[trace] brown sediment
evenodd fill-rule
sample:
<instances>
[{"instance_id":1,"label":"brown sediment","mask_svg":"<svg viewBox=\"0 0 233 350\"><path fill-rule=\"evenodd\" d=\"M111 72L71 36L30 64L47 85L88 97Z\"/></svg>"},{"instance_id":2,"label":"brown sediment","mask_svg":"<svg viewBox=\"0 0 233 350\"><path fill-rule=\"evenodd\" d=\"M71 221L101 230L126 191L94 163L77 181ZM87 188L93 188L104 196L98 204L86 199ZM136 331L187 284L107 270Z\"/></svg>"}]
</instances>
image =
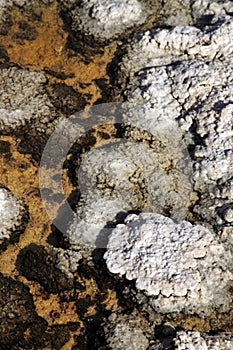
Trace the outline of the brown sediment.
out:
<instances>
[{"instance_id":1,"label":"brown sediment","mask_svg":"<svg viewBox=\"0 0 233 350\"><path fill-rule=\"evenodd\" d=\"M47 321L49 326L55 325L59 325L69 323L67 322L79 323L81 329L83 326L83 322L78 316L76 312L75 305L74 301L62 302L60 295L51 293L47 293L40 285L40 284L34 281L28 281L25 277L21 276L19 278L21 282L22 282L28 286L33 297L34 304L36 308L37 314L42 317Z\"/></svg>"},{"instance_id":2,"label":"brown sediment","mask_svg":"<svg viewBox=\"0 0 233 350\"><path fill-rule=\"evenodd\" d=\"M179 319L175 321L178 322L180 326L184 328L186 330L193 330L203 332L209 332L210 330L210 325L209 320L206 319L193 316L184 316L182 319L178 318Z\"/></svg>"},{"instance_id":3,"label":"brown sediment","mask_svg":"<svg viewBox=\"0 0 233 350\"><path fill-rule=\"evenodd\" d=\"M106 305L106 310L112 310L110 311L115 312L121 310L118 304L117 295L116 296L116 291L113 290L108 288L107 291L107 296L105 300L103 302L104 305Z\"/></svg>"}]
</instances>

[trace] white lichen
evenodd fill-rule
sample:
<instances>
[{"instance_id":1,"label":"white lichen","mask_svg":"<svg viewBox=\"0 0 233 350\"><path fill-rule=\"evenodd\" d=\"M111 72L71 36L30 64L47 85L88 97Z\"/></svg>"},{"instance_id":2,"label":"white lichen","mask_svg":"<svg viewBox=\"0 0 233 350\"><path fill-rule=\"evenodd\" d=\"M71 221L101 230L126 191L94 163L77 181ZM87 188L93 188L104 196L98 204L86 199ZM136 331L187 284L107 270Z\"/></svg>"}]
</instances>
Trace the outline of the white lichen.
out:
<instances>
[{"instance_id":1,"label":"white lichen","mask_svg":"<svg viewBox=\"0 0 233 350\"><path fill-rule=\"evenodd\" d=\"M233 338L231 333L220 333L214 336L210 336L206 334L200 334L199 332L187 331L188 332L182 331L178 331L175 340L175 349L178 350L229 350L233 348Z\"/></svg>"},{"instance_id":2,"label":"white lichen","mask_svg":"<svg viewBox=\"0 0 233 350\"><path fill-rule=\"evenodd\" d=\"M81 31L87 35L93 35L96 40L103 41L116 38L119 35L124 33L128 29L146 22L148 18L148 11L139 0L117 0L119 1L111 0L97 0L99 1L91 0L92 1L82 0L80 4L71 12L72 20L72 29Z\"/></svg>"},{"instance_id":3,"label":"white lichen","mask_svg":"<svg viewBox=\"0 0 233 350\"><path fill-rule=\"evenodd\" d=\"M178 350L189 350L187 349L194 350L208 350L207 344L206 343L199 332L191 332L179 331L176 336L175 343L175 349Z\"/></svg>"},{"instance_id":4,"label":"white lichen","mask_svg":"<svg viewBox=\"0 0 233 350\"><path fill-rule=\"evenodd\" d=\"M122 140L93 149L83 157L81 165L77 172L77 177L82 195L82 198L76 210L76 217L66 233L70 243L74 244L90 244L95 245L99 234L109 231L106 226L110 222L115 222L117 215L121 212L131 210L141 210L146 211L151 210L162 213L168 211L173 218L182 219L186 217L192 191L192 185L189 179L190 165L186 163L187 159L180 148L175 148L171 149L166 143L170 139L163 136L160 141L156 139L152 145L141 142ZM135 138L140 136L143 137L143 133L138 133L133 130L128 130L128 137ZM105 247L105 244L100 246L101 242L96 245L100 248Z\"/></svg>"},{"instance_id":5,"label":"white lichen","mask_svg":"<svg viewBox=\"0 0 233 350\"><path fill-rule=\"evenodd\" d=\"M198 18L204 15L219 15L231 13L233 12L233 4L231 0L193 0L195 1L190 1L191 5L192 14L197 18Z\"/></svg>"},{"instance_id":6,"label":"white lichen","mask_svg":"<svg viewBox=\"0 0 233 350\"><path fill-rule=\"evenodd\" d=\"M76 272L79 265L79 261L80 261L82 257L80 253L72 250L68 249L65 250L61 248L57 248L50 246L51 247L47 248L49 253L51 253L51 252L56 255L56 259L55 263L57 268L68 277L68 278L73 279L74 275L72 275Z\"/></svg>"},{"instance_id":7,"label":"white lichen","mask_svg":"<svg viewBox=\"0 0 233 350\"><path fill-rule=\"evenodd\" d=\"M22 220L22 216L24 212L24 207L21 201L16 198L10 191L5 188L0 188L0 220L1 224L0 229L0 243L1 245L4 241L8 241L10 239L11 235L21 224Z\"/></svg>"},{"instance_id":8,"label":"white lichen","mask_svg":"<svg viewBox=\"0 0 233 350\"><path fill-rule=\"evenodd\" d=\"M233 278L232 269L232 255L230 250L219 241L215 234L200 225L193 225L187 221L183 221L177 224L171 219L158 214L148 213L142 213L138 215L129 215L125 220L125 224L119 224L110 235L107 251L104 256L109 271L116 274L125 275L128 280L135 280L137 290L143 290L149 297L149 302L154 309L163 313L182 312L189 314L195 313L208 315L213 310L227 311L230 306L231 298L229 288Z\"/></svg>"},{"instance_id":9,"label":"white lichen","mask_svg":"<svg viewBox=\"0 0 233 350\"><path fill-rule=\"evenodd\" d=\"M113 313L106 321L103 327L106 341L109 349L120 350L124 349L135 350L144 350L148 349L149 342L144 331L149 329L149 326L145 320L141 315L136 312L133 312L129 315L117 315Z\"/></svg>"},{"instance_id":10,"label":"white lichen","mask_svg":"<svg viewBox=\"0 0 233 350\"><path fill-rule=\"evenodd\" d=\"M233 91L232 70L233 46L231 38L233 33L233 19L229 16L215 16L210 23L202 29L190 26L178 26L168 29L159 28L145 32L140 38L136 36L124 49L125 53L119 66L119 81L125 85L125 94L128 106L125 110L124 121L130 124L141 126L146 130L153 131L155 124L157 129L162 128L164 123L179 121L180 131L185 142L194 149L192 155L194 162L193 172L194 190L201 195L193 210L199 222L205 222L221 233L226 222L231 225L231 221L224 220L223 211L226 205L231 206L233 201L229 186L229 182L232 176L233 156L233 133L232 128L233 118L232 97Z\"/></svg>"},{"instance_id":11,"label":"white lichen","mask_svg":"<svg viewBox=\"0 0 233 350\"><path fill-rule=\"evenodd\" d=\"M205 26L203 30L193 26L178 25L169 29L159 28L145 31L141 37L135 36L125 48L126 52L120 64L120 72L125 76L132 76L142 68L160 66L173 63L177 61L186 61L192 59L197 59L206 62L219 59L223 60L226 59L230 60L233 48L233 44L231 38L233 23L232 17L228 16L215 16L210 24Z\"/></svg>"}]
</instances>

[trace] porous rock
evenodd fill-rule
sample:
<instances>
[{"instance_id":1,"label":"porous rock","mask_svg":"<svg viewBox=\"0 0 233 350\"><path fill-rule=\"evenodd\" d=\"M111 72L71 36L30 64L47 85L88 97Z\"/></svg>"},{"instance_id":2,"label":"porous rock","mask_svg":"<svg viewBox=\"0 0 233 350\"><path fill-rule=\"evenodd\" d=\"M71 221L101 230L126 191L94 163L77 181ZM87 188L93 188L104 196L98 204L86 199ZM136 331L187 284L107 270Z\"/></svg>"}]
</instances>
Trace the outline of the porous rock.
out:
<instances>
[{"instance_id":1,"label":"porous rock","mask_svg":"<svg viewBox=\"0 0 233 350\"><path fill-rule=\"evenodd\" d=\"M216 235L201 225L193 225L186 221L176 223L172 220L159 214L147 213L142 213L138 215L133 214L126 217L125 224L119 224L110 235L107 251L104 256L109 271L115 274L125 275L128 280L136 280L136 289L141 290L149 297L149 302L154 309L163 313L183 312L189 314L209 315L214 310L225 312L230 309L231 301L230 286L232 282L232 253L229 248L219 241Z\"/></svg>"}]
</instances>

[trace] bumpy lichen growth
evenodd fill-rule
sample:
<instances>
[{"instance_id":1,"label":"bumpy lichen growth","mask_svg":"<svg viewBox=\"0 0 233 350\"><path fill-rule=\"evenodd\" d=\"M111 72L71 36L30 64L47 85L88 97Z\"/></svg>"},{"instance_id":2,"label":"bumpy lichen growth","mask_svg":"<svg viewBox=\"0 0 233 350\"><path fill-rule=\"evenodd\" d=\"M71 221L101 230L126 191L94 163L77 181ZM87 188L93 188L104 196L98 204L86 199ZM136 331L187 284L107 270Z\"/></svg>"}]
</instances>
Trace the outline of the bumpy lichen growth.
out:
<instances>
[{"instance_id":1,"label":"bumpy lichen growth","mask_svg":"<svg viewBox=\"0 0 233 350\"><path fill-rule=\"evenodd\" d=\"M94 36L95 40L101 42L108 40L112 40L122 34L127 30L139 25L145 23L149 16L150 10L145 6L144 6L142 1L134 0L121 1L105 0L101 0L97 2L94 0L89 1L83 0L71 11L72 25L72 29L75 31L82 31L85 35Z\"/></svg>"},{"instance_id":2,"label":"bumpy lichen growth","mask_svg":"<svg viewBox=\"0 0 233 350\"><path fill-rule=\"evenodd\" d=\"M54 119L56 115L54 107L45 91L45 87L47 79L44 72L37 72L20 68L13 67L9 68L1 68L0 97L1 108L0 111L0 129L5 133L26 125L30 122L32 124L31 128L35 128L41 132L48 132L48 128L47 126L48 122Z\"/></svg>"},{"instance_id":3,"label":"bumpy lichen growth","mask_svg":"<svg viewBox=\"0 0 233 350\"><path fill-rule=\"evenodd\" d=\"M26 211L22 201L18 200L9 190L3 187L0 187L0 219L1 223L0 230L0 250L6 248L8 242L15 242L19 239L19 235L25 227L26 219Z\"/></svg>"},{"instance_id":4,"label":"bumpy lichen growth","mask_svg":"<svg viewBox=\"0 0 233 350\"><path fill-rule=\"evenodd\" d=\"M130 43L123 47L123 56L119 66L117 80L125 86L125 96L129 106L124 115L124 121L136 125L141 125L148 130L153 130L155 125L162 126L164 122L179 120L180 132L191 152L194 163L194 190L199 194L199 198L193 209L194 217L200 222L204 222L214 228L219 233L225 232L225 236L231 237L228 231L232 228L232 224L224 214L232 205L232 196L230 188L232 161L233 138L232 129L232 62L233 46L230 38L233 28L232 16L214 16L210 23L201 29L190 26L178 26L169 29L159 28L145 32L140 36L136 36Z\"/></svg>"},{"instance_id":5,"label":"bumpy lichen growth","mask_svg":"<svg viewBox=\"0 0 233 350\"><path fill-rule=\"evenodd\" d=\"M106 262L109 270L113 273L125 275L128 280L136 279L136 288L145 292L149 297L149 302L154 309L164 313L183 312L187 314L194 313L201 315L209 315L212 310L218 309L222 312L229 310L231 303L231 294L229 289L233 279L232 268L232 255L230 249L218 240L215 234L202 226L183 221L177 224L170 219L159 214L147 213L142 213L138 215L129 215L125 220L125 224L118 224L111 234L105 255Z\"/></svg>"},{"instance_id":6,"label":"bumpy lichen growth","mask_svg":"<svg viewBox=\"0 0 233 350\"><path fill-rule=\"evenodd\" d=\"M153 211L169 215L177 220L186 218L191 201L192 189L191 177L192 173L192 165L186 148L179 136L176 124L172 124L156 131L155 135L131 126L126 127L125 132L121 139L116 140L95 148L83 155L81 166L77 168L76 178L81 192L81 198L76 209L76 217L65 234L73 246L89 244L102 248L106 245L98 239L106 232L105 243L107 239L109 223L115 223L120 213L132 210ZM171 133L174 133L172 148L169 144ZM76 164L81 160L77 159Z\"/></svg>"},{"instance_id":7,"label":"bumpy lichen growth","mask_svg":"<svg viewBox=\"0 0 233 350\"><path fill-rule=\"evenodd\" d=\"M197 350L215 350L219 349L224 350L228 350L232 349L233 343L232 333L220 333L214 336L212 336L205 334L201 334L198 332L193 332L191 331L187 332L183 331L179 331L176 336L175 341L175 349L178 350L184 350L188 349Z\"/></svg>"}]
</instances>

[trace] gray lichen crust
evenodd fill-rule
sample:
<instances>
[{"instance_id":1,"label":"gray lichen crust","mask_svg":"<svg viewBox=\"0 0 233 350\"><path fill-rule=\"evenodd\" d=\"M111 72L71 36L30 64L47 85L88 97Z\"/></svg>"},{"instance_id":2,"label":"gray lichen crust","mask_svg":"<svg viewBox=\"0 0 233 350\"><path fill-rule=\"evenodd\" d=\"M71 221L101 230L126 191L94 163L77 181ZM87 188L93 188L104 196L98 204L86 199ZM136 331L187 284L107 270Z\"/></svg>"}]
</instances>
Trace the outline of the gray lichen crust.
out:
<instances>
[{"instance_id":1,"label":"gray lichen crust","mask_svg":"<svg viewBox=\"0 0 233 350\"><path fill-rule=\"evenodd\" d=\"M163 0L159 9L160 14L162 18L160 24L169 26L186 25L192 25L198 23L203 23L209 19L207 18L213 15L227 14L231 14L233 11L233 5L231 0L169 0Z\"/></svg>"},{"instance_id":2,"label":"gray lichen crust","mask_svg":"<svg viewBox=\"0 0 233 350\"><path fill-rule=\"evenodd\" d=\"M67 234L70 243L74 246L78 244L91 244L100 248L106 247L104 241L96 242L99 234L108 234L109 230L104 226L109 222L114 222L120 212L131 210L155 211L161 213L168 213L175 219L185 219L191 201L192 185L189 178L191 170L189 159L182 153L182 149L173 143L173 148L167 146L169 138L162 135L161 140L151 138L150 144L146 144L146 133L129 127L127 134L129 140L123 139L93 149L83 157L81 166L77 172L77 176L81 190L82 197L76 210L76 218L69 228Z\"/></svg>"},{"instance_id":3,"label":"gray lichen crust","mask_svg":"<svg viewBox=\"0 0 233 350\"><path fill-rule=\"evenodd\" d=\"M128 280L136 280L136 288L145 292L149 297L149 302L154 309L163 313L183 312L189 314L209 315L211 311L217 309L222 312L226 312L229 308L231 303L231 297L229 289L233 279L232 268L232 253L216 236L203 226L190 224L189 222L183 221L177 224L169 218L154 213L141 213L140 215L130 214L125 220L125 224L119 224L113 231L110 237L106 252L104 256L109 271L116 274L125 275Z\"/></svg>"},{"instance_id":4,"label":"gray lichen crust","mask_svg":"<svg viewBox=\"0 0 233 350\"><path fill-rule=\"evenodd\" d=\"M126 52L120 65L121 73L127 76L131 75L133 78L133 73L138 72L141 68L161 66L174 62L183 60L198 59L207 62L212 59L216 60L220 58L222 60L228 58L232 51L232 43L230 36L232 29L232 18L229 16L215 16L210 24L205 26L203 31L197 27L180 25L169 29L159 28L152 29L134 37L131 41L125 48Z\"/></svg>"},{"instance_id":5,"label":"gray lichen crust","mask_svg":"<svg viewBox=\"0 0 233 350\"><path fill-rule=\"evenodd\" d=\"M204 15L216 15L229 14L233 12L233 4L231 0L223 0L225 1L219 0L193 0L189 1L191 4L191 9L193 14L196 18L200 17Z\"/></svg>"},{"instance_id":6,"label":"gray lichen crust","mask_svg":"<svg viewBox=\"0 0 233 350\"><path fill-rule=\"evenodd\" d=\"M148 18L149 13L148 9L144 6L142 1L134 0L118 0L120 1L112 0L101 0L97 1L93 0L82 0L80 4L73 9L71 13L72 21L72 29L75 30L81 31L86 35L92 35L98 41L103 42L107 40L113 39L122 34L127 30L139 25L145 23Z\"/></svg>"},{"instance_id":7,"label":"gray lichen crust","mask_svg":"<svg viewBox=\"0 0 233 350\"><path fill-rule=\"evenodd\" d=\"M9 68L1 68L0 73L1 73L0 92L0 129L4 132L9 132L18 128L27 126L29 122L35 130L36 129L41 132L46 133L49 131L49 122L56 117L54 108L45 91L45 84L47 80L44 72L38 72L21 68L11 67Z\"/></svg>"},{"instance_id":8,"label":"gray lichen crust","mask_svg":"<svg viewBox=\"0 0 233 350\"><path fill-rule=\"evenodd\" d=\"M104 330L106 342L109 349L120 350L124 349L135 350L143 350L148 348L149 342L144 330L149 328L148 323L144 320L142 316L136 312L131 313L133 314L127 315L119 315L113 314L109 317L104 325Z\"/></svg>"},{"instance_id":9,"label":"gray lichen crust","mask_svg":"<svg viewBox=\"0 0 233 350\"><path fill-rule=\"evenodd\" d=\"M232 241L232 224L230 212L233 200L231 188L233 159L232 153L233 147L233 138L232 125L233 121L232 106L233 83L232 78L232 70L233 46L231 38L233 31L233 20L231 16L214 16L210 23L201 29L196 27L180 25L169 29L159 28L153 29L135 37L124 49L125 53L119 66L118 76L119 82L125 86L125 96L129 107L125 110L124 121L136 125L140 124L150 129L157 125L162 125L178 119L181 132L186 143L193 148L194 172L194 190L199 193L200 197L193 209L195 216L199 222L205 222Z\"/></svg>"}]
</instances>

